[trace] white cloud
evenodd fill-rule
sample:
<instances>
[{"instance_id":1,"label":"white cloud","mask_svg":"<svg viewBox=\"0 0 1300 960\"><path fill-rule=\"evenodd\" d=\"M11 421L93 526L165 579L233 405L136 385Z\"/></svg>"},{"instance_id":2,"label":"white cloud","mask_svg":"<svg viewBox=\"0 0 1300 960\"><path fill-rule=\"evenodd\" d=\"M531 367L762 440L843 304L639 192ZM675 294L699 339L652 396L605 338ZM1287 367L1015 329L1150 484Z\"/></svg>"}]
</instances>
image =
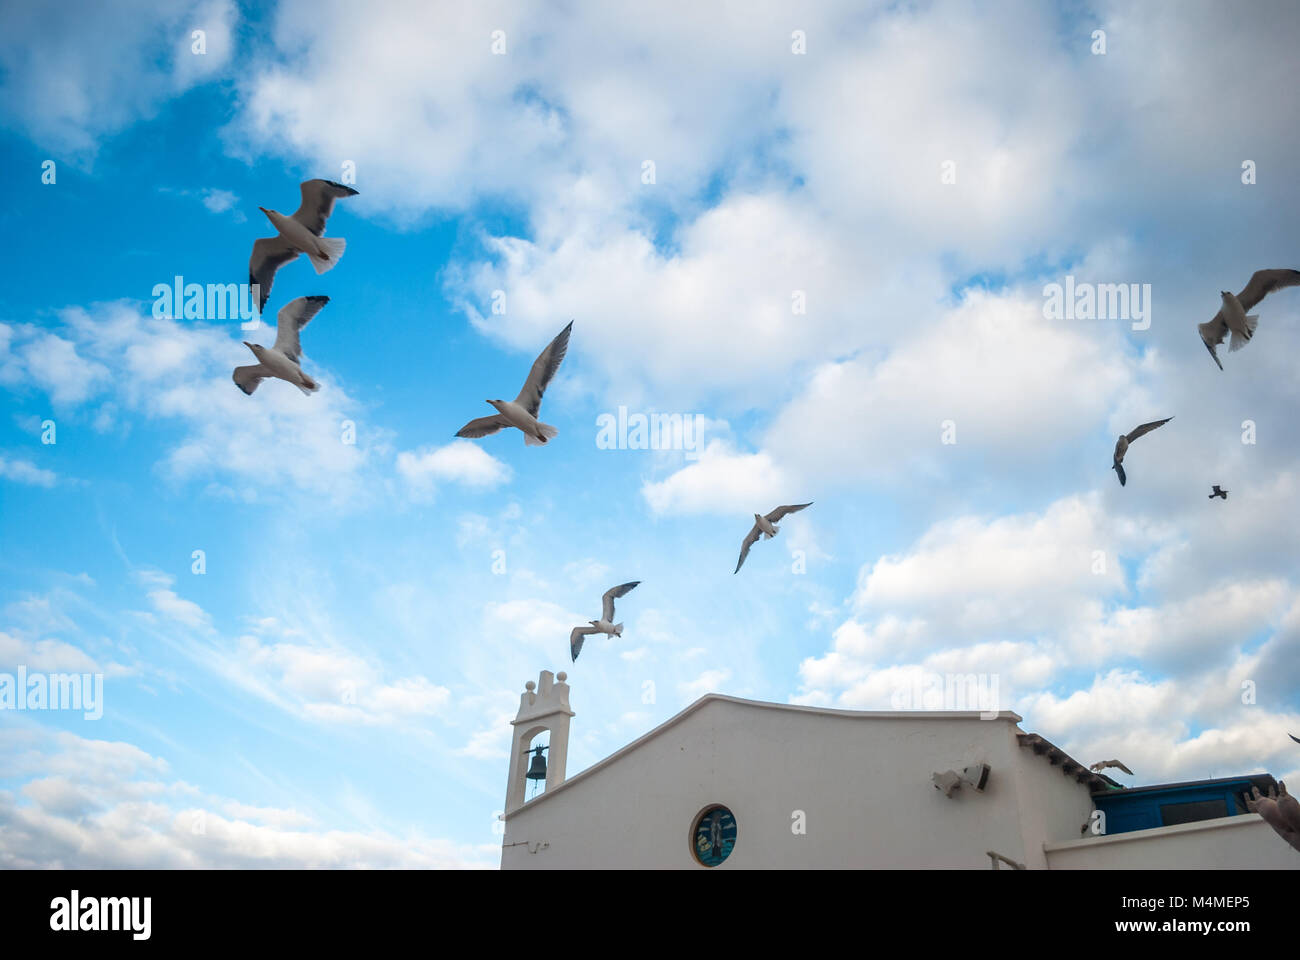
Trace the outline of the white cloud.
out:
<instances>
[{"instance_id":1,"label":"white cloud","mask_svg":"<svg viewBox=\"0 0 1300 960\"><path fill-rule=\"evenodd\" d=\"M715 440L710 442L697 460L660 481L647 481L642 488L642 493L653 512L661 514L716 512L736 512L737 506L754 505L773 504L802 501L786 499L790 496L792 484L767 453L746 454L737 452L723 441Z\"/></svg>"},{"instance_id":2,"label":"white cloud","mask_svg":"<svg viewBox=\"0 0 1300 960\"><path fill-rule=\"evenodd\" d=\"M0 865L9 868L154 869L455 868L494 866L499 858L499 844L464 845L416 833L397 836L378 830L306 829L316 818L300 810L252 806L229 798L206 796L183 782L167 779L167 762L126 743L89 740L67 733L53 734L28 728L0 729L0 754L13 758L2 772L8 777L36 774L15 792L0 791Z\"/></svg>"},{"instance_id":3,"label":"white cloud","mask_svg":"<svg viewBox=\"0 0 1300 960\"><path fill-rule=\"evenodd\" d=\"M56 408L73 407L85 401L109 376L107 368L82 356L73 342L51 333L37 333L16 352L20 357L27 377L35 384L48 392Z\"/></svg>"},{"instance_id":4,"label":"white cloud","mask_svg":"<svg viewBox=\"0 0 1300 960\"><path fill-rule=\"evenodd\" d=\"M8 328L20 366L12 366L8 384L29 383L47 391L55 405L76 416L78 409L99 400L105 409L132 411L181 429L158 468L175 481L205 479L210 492L245 500L282 496L288 487L326 496L332 505L361 504L380 487L372 474L378 457L387 455L387 441L380 432L357 430L356 443L344 443L344 420L362 420L359 406L324 369L312 373L326 388L308 398L286 383L270 380L252 397L245 396L229 380L234 366L252 361L237 337L251 335L196 323L153 318L122 302L62 310L60 334L23 327Z\"/></svg>"},{"instance_id":5,"label":"white cloud","mask_svg":"<svg viewBox=\"0 0 1300 960\"><path fill-rule=\"evenodd\" d=\"M174 577L155 571L147 571L137 574L142 583L155 587L146 594L153 608L165 617L193 629L206 628L210 626L210 617L199 605L178 595L171 587L174 583Z\"/></svg>"},{"instance_id":6,"label":"white cloud","mask_svg":"<svg viewBox=\"0 0 1300 960\"><path fill-rule=\"evenodd\" d=\"M139 118L150 116L162 102L222 72L231 54L231 33L239 15L232 0L133 0L128 6L89 4L78 8L73 14L44 5L6 5L0 9L0 70L6 81L0 88L0 113L46 149L92 154L100 137L115 133ZM206 54L193 54L193 30L206 32Z\"/></svg>"},{"instance_id":7,"label":"white cloud","mask_svg":"<svg viewBox=\"0 0 1300 960\"><path fill-rule=\"evenodd\" d=\"M316 722L331 723L404 726L419 723L422 719L443 714L451 701L451 690L418 675L389 679L383 669L370 660L338 645L265 640L255 635L243 635L232 648L209 652L207 658L228 680L287 711ZM280 630L281 636L292 636L291 632Z\"/></svg>"},{"instance_id":8,"label":"white cloud","mask_svg":"<svg viewBox=\"0 0 1300 960\"><path fill-rule=\"evenodd\" d=\"M101 673L105 670L91 657L78 647L53 638L31 640L0 631L0 664L7 670L21 665L33 672L56 673Z\"/></svg>"},{"instance_id":9,"label":"white cloud","mask_svg":"<svg viewBox=\"0 0 1300 960\"><path fill-rule=\"evenodd\" d=\"M413 496L418 499L431 499L439 483L446 482L456 483L475 489L492 489L507 481L512 473L508 466L485 451L478 444L464 440L459 440L440 447L398 452L396 460L396 472L406 481Z\"/></svg>"},{"instance_id":10,"label":"white cloud","mask_svg":"<svg viewBox=\"0 0 1300 960\"><path fill-rule=\"evenodd\" d=\"M1097 496L1067 498L1053 503L1044 513L988 518L966 516L933 524L907 554L882 557L862 570L853 600L859 612L899 611L921 616L955 633L979 635L1010 622L1026 630L1045 629L1071 619L1080 608L1093 609L1098 600L1125 590L1118 552L1126 544L1108 522Z\"/></svg>"},{"instance_id":11,"label":"white cloud","mask_svg":"<svg viewBox=\"0 0 1300 960\"><path fill-rule=\"evenodd\" d=\"M705 694L723 692L722 687L730 679L731 671L726 668L718 668L704 671L692 680L682 682L677 685L678 692L683 699L692 702Z\"/></svg>"},{"instance_id":12,"label":"white cloud","mask_svg":"<svg viewBox=\"0 0 1300 960\"><path fill-rule=\"evenodd\" d=\"M53 487L58 479L57 475L52 471L37 466L27 459L15 459L0 455L0 477L22 483L45 487Z\"/></svg>"}]
</instances>

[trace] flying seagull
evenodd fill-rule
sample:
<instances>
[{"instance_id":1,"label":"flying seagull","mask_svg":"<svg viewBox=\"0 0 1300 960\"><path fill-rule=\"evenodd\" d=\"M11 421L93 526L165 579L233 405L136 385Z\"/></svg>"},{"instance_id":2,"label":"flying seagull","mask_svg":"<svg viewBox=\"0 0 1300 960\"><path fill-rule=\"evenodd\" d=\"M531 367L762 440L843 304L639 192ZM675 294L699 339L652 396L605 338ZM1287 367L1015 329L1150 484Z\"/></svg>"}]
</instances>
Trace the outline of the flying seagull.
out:
<instances>
[{"instance_id":1,"label":"flying seagull","mask_svg":"<svg viewBox=\"0 0 1300 960\"><path fill-rule=\"evenodd\" d=\"M1227 499L1228 491L1224 490L1218 484L1214 485L1213 484L1212 493L1207 497L1212 499L1217 497L1225 500Z\"/></svg>"},{"instance_id":2,"label":"flying seagull","mask_svg":"<svg viewBox=\"0 0 1300 960\"><path fill-rule=\"evenodd\" d=\"M586 636L594 634L602 634L621 637L624 624L612 622L615 615L614 600L622 597L638 585L641 581L632 581L613 587L603 594L601 619L588 622L592 625L575 627L571 632L570 639L572 660L575 661L582 647Z\"/></svg>"},{"instance_id":3,"label":"flying seagull","mask_svg":"<svg viewBox=\"0 0 1300 960\"><path fill-rule=\"evenodd\" d=\"M1128 775L1133 776L1133 772L1125 765L1116 759L1096 762L1089 767L1094 773L1109 768L1116 768Z\"/></svg>"},{"instance_id":4,"label":"flying seagull","mask_svg":"<svg viewBox=\"0 0 1300 960\"><path fill-rule=\"evenodd\" d=\"M300 207L289 217L263 207L259 207L279 233L274 237L258 239L254 242L249 264L250 285L260 285L259 312L265 306L278 268L293 260L301 253L306 253L317 273L321 274L332 268L343 255L346 245L344 238L323 238L326 220L331 214L335 199L357 195L358 191L348 186L324 179L311 179L300 185L302 200Z\"/></svg>"},{"instance_id":5,"label":"flying seagull","mask_svg":"<svg viewBox=\"0 0 1300 960\"><path fill-rule=\"evenodd\" d=\"M232 378L245 394L252 395L262 380L268 377L279 378L293 384L308 395L319 389L319 384L301 370L300 330L330 301L327 296L308 296L295 299L281 308L277 315L277 336L271 348L243 341L259 361L256 365L235 367Z\"/></svg>"},{"instance_id":6,"label":"flying seagull","mask_svg":"<svg viewBox=\"0 0 1300 960\"><path fill-rule=\"evenodd\" d=\"M1126 485L1126 474L1123 468L1122 463L1130 444L1137 439L1170 421L1173 417L1142 424L1126 435L1121 435L1117 440L1113 455L1113 463L1112 467L1117 473L1121 486Z\"/></svg>"},{"instance_id":7,"label":"flying seagull","mask_svg":"<svg viewBox=\"0 0 1300 960\"><path fill-rule=\"evenodd\" d=\"M1198 325L1200 337L1221 371L1223 367L1215 348L1230 334L1229 352L1236 351L1250 341L1258 325L1258 317L1246 314L1274 290L1300 284L1300 271L1284 268L1256 270L1245 288L1235 296L1229 291L1221 291L1222 307L1212 320Z\"/></svg>"},{"instance_id":8,"label":"flying seagull","mask_svg":"<svg viewBox=\"0 0 1300 960\"><path fill-rule=\"evenodd\" d=\"M765 515L754 514L755 523L743 542L737 565L733 573L737 573L743 564L752 545L763 536L769 539L775 536L779 529L775 523L787 515L804 509L813 502L803 504L780 506Z\"/></svg>"},{"instance_id":9,"label":"flying seagull","mask_svg":"<svg viewBox=\"0 0 1300 960\"><path fill-rule=\"evenodd\" d=\"M558 334L536 359L522 389L514 401L490 400L485 401L498 410L497 414L472 420L455 433L456 437L475 439L490 435L508 427L516 427L523 432L526 445L544 445L559 433L556 427L538 421L541 401L545 390L555 375L566 354L573 322L571 322Z\"/></svg>"}]
</instances>

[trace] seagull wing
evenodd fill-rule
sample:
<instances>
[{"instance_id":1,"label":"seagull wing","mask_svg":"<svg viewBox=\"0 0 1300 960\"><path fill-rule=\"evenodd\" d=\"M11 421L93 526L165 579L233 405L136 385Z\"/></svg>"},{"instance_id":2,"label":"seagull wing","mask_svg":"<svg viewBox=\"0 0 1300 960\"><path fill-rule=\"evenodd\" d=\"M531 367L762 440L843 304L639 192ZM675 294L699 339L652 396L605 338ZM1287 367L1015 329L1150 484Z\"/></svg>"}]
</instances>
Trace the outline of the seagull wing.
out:
<instances>
[{"instance_id":1,"label":"seagull wing","mask_svg":"<svg viewBox=\"0 0 1300 960\"><path fill-rule=\"evenodd\" d=\"M302 203L292 217L317 236L323 235L326 222L331 213L336 199L357 195L358 191L352 188L332 181L321 179L314 179L303 182L300 186Z\"/></svg>"},{"instance_id":2,"label":"seagull wing","mask_svg":"<svg viewBox=\"0 0 1300 960\"><path fill-rule=\"evenodd\" d=\"M751 547L759 538L761 534L760 529L756 523L743 541L737 565L733 573L737 573L743 564Z\"/></svg>"},{"instance_id":3,"label":"seagull wing","mask_svg":"<svg viewBox=\"0 0 1300 960\"><path fill-rule=\"evenodd\" d=\"M1156 421L1148 422L1137 427L1126 436L1126 440L1130 443L1170 421L1172 417Z\"/></svg>"},{"instance_id":4,"label":"seagull wing","mask_svg":"<svg viewBox=\"0 0 1300 960\"><path fill-rule=\"evenodd\" d=\"M538 416L543 394L559 367L566 354L573 322L571 321L551 342L536 359L524 385L515 401L534 417Z\"/></svg>"},{"instance_id":5,"label":"seagull wing","mask_svg":"<svg viewBox=\"0 0 1300 960\"><path fill-rule=\"evenodd\" d=\"M1095 763L1091 765L1090 769L1094 771L1099 771L1108 768L1116 768L1131 776L1134 774L1126 765L1115 759Z\"/></svg>"},{"instance_id":6,"label":"seagull wing","mask_svg":"<svg viewBox=\"0 0 1300 960\"><path fill-rule=\"evenodd\" d=\"M329 301L329 297L316 295L296 298L279 310L277 316L277 335L273 348L295 363L300 363L300 331Z\"/></svg>"},{"instance_id":7,"label":"seagull wing","mask_svg":"<svg viewBox=\"0 0 1300 960\"><path fill-rule=\"evenodd\" d=\"M803 510L813 502L797 505L784 505L778 507L765 516L767 520L774 523L785 517L786 515Z\"/></svg>"},{"instance_id":8,"label":"seagull wing","mask_svg":"<svg viewBox=\"0 0 1300 960\"><path fill-rule=\"evenodd\" d=\"M244 393L251 396L263 379L272 376L268 368L260 364L236 367L233 372L233 380Z\"/></svg>"},{"instance_id":9,"label":"seagull wing","mask_svg":"<svg viewBox=\"0 0 1300 960\"><path fill-rule=\"evenodd\" d=\"M281 236L259 239L254 242L249 264L249 285L258 285L260 289L258 308L260 314L269 297L275 274L279 267L293 260L299 255L299 251L291 245Z\"/></svg>"},{"instance_id":10,"label":"seagull wing","mask_svg":"<svg viewBox=\"0 0 1300 960\"><path fill-rule=\"evenodd\" d=\"M455 434L456 437L475 439L493 434L510 425L499 415L490 415L470 421Z\"/></svg>"},{"instance_id":11,"label":"seagull wing","mask_svg":"<svg viewBox=\"0 0 1300 960\"><path fill-rule=\"evenodd\" d=\"M1258 304L1267 295L1275 290L1286 287L1300 285L1300 271L1289 269L1263 269L1255 272L1246 286L1237 297L1244 310L1248 311Z\"/></svg>"},{"instance_id":12,"label":"seagull wing","mask_svg":"<svg viewBox=\"0 0 1300 960\"><path fill-rule=\"evenodd\" d=\"M1211 321L1199 324L1197 328L1203 342L1212 357L1222 371L1223 367L1217 355L1216 346L1223 343L1229 331L1228 325L1220 310Z\"/></svg>"},{"instance_id":13,"label":"seagull wing","mask_svg":"<svg viewBox=\"0 0 1300 960\"><path fill-rule=\"evenodd\" d=\"M1288 736L1294 741L1298 744L1300 744L1300 739L1295 736L1288 733Z\"/></svg>"},{"instance_id":14,"label":"seagull wing","mask_svg":"<svg viewBox=\"0 0 1300 960\"><path fill-rule=\"evenodd\" d=\"M610 589L603 594L602 603L602 619L608 623L613 623L614 613L614 600L622 597L638 585L641 581L635 581L622 584Z\"/></svg>"},{"instance_id":15,"label":"seagull wing","mask_svg":"<svg viewBox=\"0 0 1300 960\"><path fill-rule=\"evenodd\" d=\"M581 626L573 628L570 637L571 655L571 659L576 662L577 657L582 647L586 636L591 634L601 632L594 626Z\"/></svg>"}]
</instances>

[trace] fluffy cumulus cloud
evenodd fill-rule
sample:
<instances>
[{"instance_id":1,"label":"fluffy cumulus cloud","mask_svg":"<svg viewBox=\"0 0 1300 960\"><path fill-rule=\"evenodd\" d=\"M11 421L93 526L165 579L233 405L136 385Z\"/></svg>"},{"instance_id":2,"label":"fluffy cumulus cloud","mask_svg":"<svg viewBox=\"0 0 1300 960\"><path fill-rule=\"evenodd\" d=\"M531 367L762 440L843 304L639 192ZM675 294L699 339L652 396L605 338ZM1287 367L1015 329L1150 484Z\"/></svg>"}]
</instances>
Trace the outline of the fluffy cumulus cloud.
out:
<instances>
[{"instance_id":1,"label":"fluffy cumulus cloud","mask_svg":"<svg viewBox=\"0 0 1300 960\"><path fill-rule=\"evenodd\" d=\"M651 509L658 513L692 513L733 510L738 503L790 502L782 499L793 487L768 453L740 453L725 442L716 440L709 443L697 461L658 481L647 481L641 491Z\"/></svg>"},{"instance_id":2,"label":"fluffy cumulus cloud","mask_svg":"<svg viewBox=\"0 0 1300 960\"><path fill-rule=\"evenodd\" d=\"M210 796L171 776L167 762L127 743L90 739L26 727L0 728L0 778L18 782L17 789L0 790L0 865L9 868L159 868L164 869L279 868L479 868L492 866L500 854L497 844L471 846L419 834L396 835L380 831L330 828L303 810L253 806L228 797Z\"/></svg>"},{"instance_id":3,"label":"fluffy cumulus cloud","mask_svg":"<svg viewBox=\"0 0 1300 960\"><path fill-rule=\"evenodd\" d=\"M511 475L510 468L474 443L461 440L439 447L400 452L396 459L396 471L407 484L415 497L425 499L431 498L438 484L446 482L457 483L476 489L492 489L507 481Z\"/></svg>"},{"instance_id":4,"label":"fluffy cumulus cloud","mask_svg":"<svg viewBox=\"0 0 1300 960\"><path fill-rule=\"evenodd\" d=\"M42 4L6 4L0 11L0 113L42 147L81 154L92 154L102 136L118 132L139 118L150 116L163 102L225 71L231 56L232 33L240 17L232 0L129 0L124 4L78 4L74 9L60 9Z\"/></svg>"},{"instance_id":5,"label":"fluffy cumulus cloud","mask_svg":"<svg viewBox=\"0 0 1300 960\"><path fill-rule=\"evenodd\" d=\"M852 600L856 615L835 629L830 650L802 662L800 702L873 709L976 708L963 686L971 676L991 692L995 705L1024 714L1036 729L1082 755L1120 754L1148 780L1247 772L1269 763L1294 766L1285 735L1299 718L1290 681L1294 669L1273 675L1277 665L1300 654L1300 585L1284 576L1241 582L1226 571L1210 582L1185 582L1146 592L1138 587L1142 559L1154 555L1164 535L1160 527L1111 523L1100 509L1100 496L1059 500L1040 513L991 518L967 516L934 524L905 552L864 565ZM1211 536L1203 536L1195 547L1208 550Z\"/></svg>"}]
</instances>

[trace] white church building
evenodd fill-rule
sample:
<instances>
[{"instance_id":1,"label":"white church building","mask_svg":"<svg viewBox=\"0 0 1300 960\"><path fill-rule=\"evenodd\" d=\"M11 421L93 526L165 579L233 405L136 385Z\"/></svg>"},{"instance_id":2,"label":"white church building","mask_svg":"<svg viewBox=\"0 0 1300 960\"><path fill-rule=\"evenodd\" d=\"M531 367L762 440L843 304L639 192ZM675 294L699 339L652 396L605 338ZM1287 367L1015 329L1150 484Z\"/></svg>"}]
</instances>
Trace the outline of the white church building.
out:
<instances>
[{"instance_id":1,"label":"white church building","mask_svg":"<svg viewBox=\"0 0 1300 960\"><path fill-rule=\"evenodd\" d=\"M565 673L541 672L538 684L528 681L513 728L501 866L510 869L636 868L645 869L889 868L1117 869L1138 868L1296 869L1300 856L1254 813L1247 812L1240 795L1254 785L1265 791L1274 779L1266 774L1128 789L1084 767L1047 741L1018 727L1021 718L1012 712L858 712L706 695L625 747L571 777L565 778L571 711ZM528 800L528 786L545 789Z\"/></svg>"}]
</instances>

